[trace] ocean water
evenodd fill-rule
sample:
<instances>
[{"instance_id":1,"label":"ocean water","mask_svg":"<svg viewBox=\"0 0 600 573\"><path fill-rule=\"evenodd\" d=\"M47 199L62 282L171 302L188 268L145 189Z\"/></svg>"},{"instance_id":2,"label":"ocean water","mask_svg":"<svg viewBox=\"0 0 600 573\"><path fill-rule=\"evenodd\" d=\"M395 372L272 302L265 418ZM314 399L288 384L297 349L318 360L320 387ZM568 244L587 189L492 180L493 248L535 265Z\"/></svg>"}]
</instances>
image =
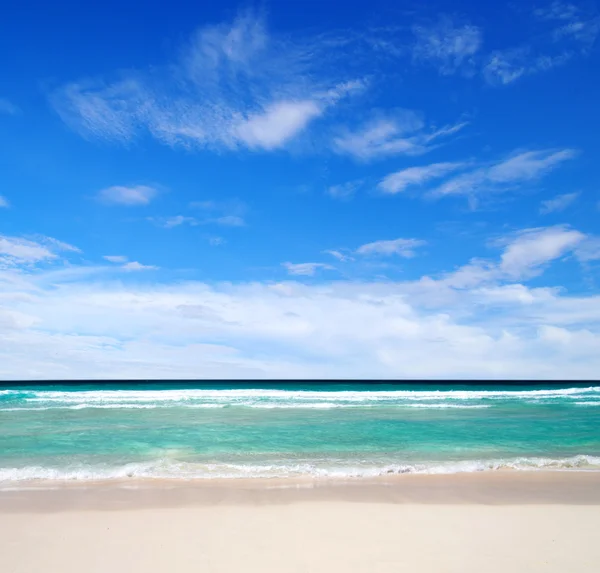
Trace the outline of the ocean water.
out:
<instances>
[{"instance_id":1,"label":"ocean water","mask_svg":"<svg viewBox=\"0 0 600 573\"><path fill-rule=\"evenodd\" d=\"M600 386L554 387L470 387L383 385L270 385L265 387L150 383L144 385L0 386L0 486L35 480L90 480L152 478L194 479L268 477L361 478L408 472L429 473L493 471L498 469L600 471Z\"/></svg>"}]
</instances>

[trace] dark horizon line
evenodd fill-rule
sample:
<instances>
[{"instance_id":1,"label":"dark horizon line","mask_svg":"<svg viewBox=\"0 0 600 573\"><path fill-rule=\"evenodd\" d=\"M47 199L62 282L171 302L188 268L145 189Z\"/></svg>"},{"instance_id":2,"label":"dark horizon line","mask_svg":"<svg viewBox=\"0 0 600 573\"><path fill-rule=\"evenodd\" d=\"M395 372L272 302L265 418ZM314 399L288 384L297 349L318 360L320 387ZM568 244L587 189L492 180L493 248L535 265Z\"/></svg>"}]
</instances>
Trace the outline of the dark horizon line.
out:
<instances>
[{"instance_id":1,"label":"dark horizon line","mask_svg":"<svg viewBox=\"0 0 600 573\"><path fill-rule=\"evenodd\" d=\"M0 380L0 386L76 385L89 385L94 384L113 385L124 384L139 385L146 384L203 385L228 385L277 386L297 384L310 385L322 384L341 385L366 385L370 384L389 385L454 385L477 386L506 385L511 386L556 386L592 384L600 384L600 380L594 379L547 379L460 379L456 378L442 379L380 379L330 378L316 379L294 378L270 379L238 379L234 378L224 379L187 379L169 378L95 379L38 379Z\"/></svg>"}]
</instances>

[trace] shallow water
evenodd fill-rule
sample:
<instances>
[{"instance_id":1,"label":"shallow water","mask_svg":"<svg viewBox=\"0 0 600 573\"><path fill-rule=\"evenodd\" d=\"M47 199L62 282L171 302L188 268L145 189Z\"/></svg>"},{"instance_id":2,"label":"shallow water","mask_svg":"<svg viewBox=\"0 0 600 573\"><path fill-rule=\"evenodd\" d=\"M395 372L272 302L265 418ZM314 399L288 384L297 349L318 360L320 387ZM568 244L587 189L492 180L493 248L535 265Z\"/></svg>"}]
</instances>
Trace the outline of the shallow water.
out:
<instances>
[{"instance_id":1,"label":"shallow water","mask_svg":"<svg viewBox=\"0 0 600 573\"><path fill-rule=\"evenodd\" d=\"M563 387L450 387L390 385L289 385L258 387L218 384L154 383L142 385L85 385L0 387L0 481L6 483L36 479L86 480L131 477L186 478L283 477L308 475L318 477L367 477L404 472L443 473L510 468L528 470L543 469L600 470L600 386Z\"/></svg>"}]
</instances>

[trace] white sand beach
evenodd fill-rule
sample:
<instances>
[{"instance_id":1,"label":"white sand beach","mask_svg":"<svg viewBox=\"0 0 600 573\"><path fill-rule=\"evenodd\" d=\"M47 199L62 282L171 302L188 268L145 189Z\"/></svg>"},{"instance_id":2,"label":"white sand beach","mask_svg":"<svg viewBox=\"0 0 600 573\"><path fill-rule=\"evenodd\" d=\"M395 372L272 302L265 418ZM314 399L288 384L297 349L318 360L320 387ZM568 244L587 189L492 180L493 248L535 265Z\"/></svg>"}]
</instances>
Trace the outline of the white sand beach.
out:
<instances>
[{"instance_id":1,"label":"white sand beach","mask_svg":"<svg viewBox=\"0 0 600 573\"><path fill-rule=\"evenodd\" d=\"M4 491L0 493L0 569L3 573L140 572L321 572L342 571L351 573L412 571L431 572L597 572L600 568L600 476L593 474L548 475L411 476L383 484L313 487L248 486L229 484L217 487L160 485L146 488L61 488L57 490Z\"/></svg>"}]
</instances>

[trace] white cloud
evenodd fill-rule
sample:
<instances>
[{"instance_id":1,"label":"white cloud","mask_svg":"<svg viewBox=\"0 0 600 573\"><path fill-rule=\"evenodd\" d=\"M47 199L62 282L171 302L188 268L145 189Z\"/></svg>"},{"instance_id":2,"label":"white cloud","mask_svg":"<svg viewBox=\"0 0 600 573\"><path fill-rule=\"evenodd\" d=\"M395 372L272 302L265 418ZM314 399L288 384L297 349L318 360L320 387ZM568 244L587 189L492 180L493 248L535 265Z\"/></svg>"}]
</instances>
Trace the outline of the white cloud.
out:
<instances>
[{"instance_id":1,"label":"white cloud","mask_svg":"<svg viewBox=\"0 0 600 573\"><path fill-rule=\"evenodd\" d=\"M11 205L10 204L6 198L4 196L0 195L0 208L7 208Z\"/></svg>"},{"instance_id":2,"label":"white cloud","mask_svg":"<svg viewBox=\"0 0 600 573\"><path fill-rule=\"evenodd\" d=\"M561 150L539 150L516 153L506 159L455 176L438 187L430 193L434 196L459 195L473 195L484 192L494 192L509 189L517 185L538 179L545 175L565 161L572 159L577 155L576 151L571 149Z\"/></svg>"},{"instance_id":3,"label":"white cloud","mask_svg":"<svg viewBox=\"0 0 600 573\"><path fill-rule=\"evenodd\" d=\"M413 30L416 40L413 50L413 59L418 62L426 62L436 67L441 75L450 75L460 71L467 73L472 72L475 54L480 50L482 43L482 34L479 27L471 25L458 25L448 18L442 18L436 25L428 27L422 26L414 26Z\"/></svg>"},{"instance_id":4,"label":"white cloud","mask_svg":"<svg viewBox=\"0 0 600 573\"><path fill-rule=\"evenodd\" d=\"M228 227L242 227L246 225L246 221L244 217L248 210L247 204L237 199L216 201L212 200L196 201L191 202L189 206L202 214L197 217L187 217L179 216L174 218L162 219L163 223L172 219L173 223L182 223L186 222L192 225L218 225Z\"/></svg>"},{"instance_id":5,"label":"white cloud","mask_svg":"<svg viewBox=\"0 0 600 573\"><path fill-rule=\"evenodd\" d=\"M42 271L22 273L19 282L0 281L0 379L72 378L274 378L300 377L319 378L546 378L569 379L594 378L600 368L600 296L569 295L564 289L541 287L531 288L514 281L540 273L546 265L577 249L582 240L574 229L552 227L519 232L496 244L503 249L500 257L478 267L491 273L471 285L452 283L451 276L402 282L332 282L310 285L289 282L207 284L191 281L167 285L128 280L125 274L117 281L97 280L88 274L61 276Z\"/></svg>"},{"instance_id":6,"label":"white cloud","mask_svg":"<svg viewBox=\"0 0 600 573\"><path fill-rule=\"evenodd\" d=\"M446 284L455 288L472 288L489 282L526 280L539 275L548 264L571 253L575 253L577 248L584 242L586 236L578 231L569 228L565 226L553 226L555 227L527 229L504 238L494 244L505 247L498 262L476 259L455 271L444 276L442 281Z\"/></svg>"},{"instance_id":7,"label":"white cloud","mask_svg":"<svg viewBox=\"0 0 600 573\"><path fill-rule=\"evenodd\" d=\"M416 248L420 247L426 244L424 240L399 238L394 240L381 240L363 245L356 250L357 254L366 256L373 255L379 255L384 256L397 255L404 258L411 258L416 256Z\"/></svg>"},{"instance_id":8,"label":"white cloud","mask_svg":"<svg viewBox=\"0 0 600 573\"><path fill-rule=\"evenodd\" d=\"M600 20L597 9L593 6L588 10L570 3L556 0L547 6L534 10L534 15L540 20L557 24L559 26L552 31L553 39L557 42L567 39L573 40L581 44L583 50L585 51L589 49L595 41L600 31ZM590 8L589 4L586 8Z\"/></svg>"},{"instance_id":9,"label":"white cloud","mask_svg":"<svg viewBox=\"0 0 600 573\"><path fill-rule=\"evenodd\" d=\"M576 156L576 151L569 149L555 151L531 151L518 154L490 167L486 172L486 176L490 181L500 183L511 183L515 181L525 181L537 178L543 175L547 172L555 168L559 164Z\"/></svg>"},{"instance_id":10,"label":"white cloud","mask_svg":"<svg viewBox=\"0 0 600 573\"><path fill-rule=\"evenodd\" d=\"M279 148L307 126L310 121L322 114L323 108L313 101L283 101L270 104L268 108L257 114L253 114L236 127L239 139L250 148L262 148L268 150Z\"/></svg>"},{"instance_id":11,"label":"white cloud","mask_svg":"<svg viewBox=\"0 0 600 573\"><path fill-rule=\"evenodd\" d=\"M585 263L596 260L600 260L600 237L586 237L586 239L579 244L575 252L575 255L580 262Z\"/></svg>"},{"instance_id":12,"label":"white cloud","mask_svg":"<svg viewBox=\"0 0 600 573\"><path fill-rule=\"evenodd\" d=\"M157 225L166 229L174 228L185 224L193 226L204 225L209 225L213 224L230 227L239 227L247 225L244 218L238 215L228 214L224 214L219 216L206 216L202 218L198 218L189 216L179 215L167 217L148 217L147 219ZM213 209L218 210L215 206Z\"/></svg>"},{"instance_id":13,"label":"white cloud","mask_svg":"<svg viewBox=\"0 0 600 573\"><path fill-rule=\"evenodd\" d=\"M47 259L52 259L57 257L56 253L51 252L47 247L33 241L14 237L0 236L0 262L7 263L11 262L16 263L21 263L38 262Z\"/></svg>"},{"instance_id":14,"label":"white cloud","mask_svg":"<svg viewBox=\"0 0 600 573\"><path fill-rule=\"evenodd\" d=\"M136 261L132 261L124 264L120 267L127 271L134 271L153 270L157 270L158 268L157 266L149 265L145 265L140 263Z\"/></svg>"},{"instance_id":15,"label":"white cloud","mask_svg":"<svg viewBox=\"0 0 600 573\"><path fill-rule=\"evenodd\" d=\"M185 224L195 225L199 223L197 221L194 217L179 215L175 216L165 217L160 218L152 217L148 219L163 227L167 229L173 228Z\"/></svg>"},{"instance_id":16,"label":"white cloud","mask_svg":"<svg viewBox=\"0 0 600 573\"><path fill-rule=\"evenodd\" d=\"M304 263L299 263L295 264L290 262L286 262L282 264L287 270L289 275L293 275L314 276L319 269L324 270L332 270L335 268L330 265L322 263L316 263L312 262Z\"/></svg>"},{"instance_id":17,"label":"white cloud","mask_svg":"<svg viewBox=\"0 0 600 573\"><path fill-rule=\"evenodd\" d=\"M325 250L324 253L332 256L341 262L345 262L352 261L355 259L353 257L347 254L342 252L339 250Z\"/></svg>"},{"instance_id":18,"label":"white cloud","mask_svg":"<svg viewBox=\"0 0 600 573\"><path fill-rule=\"evenodd\" d=\"M104 189L99 192L98 197L102 202L109 204L116 204L130 206L148 205L157 194L159 192L153 187L141 185L135 186L114 186Z\"/></svg>"},{"instance_id":19,"label":"white cloud","mask_svg":"<svg viewBox=\"0 0 600 573\"><path fill-rule=\"evenodd\" d=\"M67 251L77 253L82 253L81 249L68 243L55 239L55 238L37 235L33 238L35 238L50 248L55 251Z\"/></svg>"},{"instance_id":20,"label":"white cloud","mask_svg":"<svg viewBox=\"0 0 600 573\"><path fill-rule=\"evenodd\" d=\"M59 258L59 253L63 251L77 252L81 252L78 248L50 237L40 236L33 237L37 240L32 240L19 237L6 236L0 235L0 266L16 266L24 264L34 264L48 261Z\"/></svg>"},{"instance_id":21,"label":"white cloud","mask_svg":"<svg viewBox=\"0 0 600 573\"><path fill-rule=\"evenodd\" d=\"M152 265L145 265L140 263L136 261L129 261L127 256L119 255L107 255L102 258L112 263L119 264L118 268L127 271L159 270L159 267Z\"/></svg>"},{"instance_id":22,"label":"white cloud","mask_svg":"<svg viewBox=\"0 0 600 573\"><path fill-rule=\"evenodd\" d=\"M333 198L338 199L348 199L354 195L359 188L363 185L364 181L362 180L355 180L340 184L329 186L327 190L327 194Z\"/></svg>"},{"instance_id":23,"label":"white cloud","mask_svg":"<svg viewBox=\"0 0 600 573\"><path fill-rule=\"evenodd\" d=\"M11 115L15 115L19 113L19 108L6 98L0 98L0 113Z\"/></svg>"},{"instance_id":24,"label":"white cloud","mask_svg":"<svg viewBox=\"0 0 600 573\"><path fill-rule=\"evenodd\" d=\"M529 53L529 49L518 48L502 51L496 51L492 53L483 69L483 75L487 82L493 85L497 85L510 84L528 72L528 67L527 60Z\"/></svg>"},{"instance_id":25,"label":"white cloud","mask_svg":"<svg viewBox=\"0 0 600 573\"><path fill-rule=\"evenodd\" d=\"M548 213L563 211L574 202L576 201L579 195L578 191L573 193L570 193L558 195L552 199L545 200L541 202L540 211L541 214L550 214Z\"/></svg>"},{"instance_id":26,"label":"white cloud","mask_svg":"<svg viewBox=\"0 0 600 573\"><path fill-rule=\"evenodd\" d=\"M257 150L274 150L286 146L315 119L345 96L364 87L363 82L342 77L341 68L326 67L325 62L331 59L328 43L315 39L298 41L268 33L263 16L251 11L242 12L230 23L205 26L197 30L178 58L168 66L121 74L122 79L111 83L102 80L73 82L56 91L52 97L53 105L64 121L82 134L125 142L147 133L168 145L200 148L236 150L241 147Z\"/></svg>"},{"instance_id":27,"label":"white cloud","mask_svg":"<svg viewBox=\"0 0 600 573\"><path fill-rule=\"evenodd\" d=\"M225 244L227 242L221 237L210 237L209 240L209 244L212 246L221 246Z\"/></svg>"},{"instance_id":28,"label":"white cloud","mask_svg":"<svg viewBox=\"0 0 600 573\"><path fill-rule=\"evenodd\" d=\"M244 226L245 222L243 218L239 216L233 215L227 215L218 217L208 221L213 222L220 225L227 226L235 227Z\"/></svg>"},{"instance_id":29,"label":"white cloud","mask_svg":"<svg viewBox=\"0 0 600 573\"><path fill-rule=\"evenodd\" d=\"M374 118L368 121L353 131L347 129L333 140L334 148L338 153L350 155L356 159L366 161L397 155L419 155L431 150L438 145L436 140L452 135L466 126L464 122L436 129L427 129L420 115L410 110L396 110L395 112L377 113Z\"/></svg>"},{"instance_id":30,"label":"white cloud","mask_svg":"<svg viewBox=\"0 0 600 573\"><path fill-rule=\"evenodd\" d=\"M522 77L550 70L563 65L573 57L573 53L569 51L551 55L544 54L540 55L533 55L531 47L521 47L500 51L496 51L491 54L483 69L483 75L486 81L492 85L504 85L512 83Z\"/></svg>"},{"instance_id":31,"label":"white cloud","mask_svg":"<svg viewBox=\"0 0 600 573\"><path fill-rule=\"evenodd\" d=\"M580 10L575 5L568 3L555 0L546 6L535 9L533 13L538 18L542 20L571 20L576 17Z\"/></svg>"},{"instance_id":32,"label":"white cloud","mask_svg":"<svg viewBox=\"0 0 600 573\"><path fill-rule=\"evenodd\" d=\"M535 9L533 15L541 29L531 39L531 43L492 52L483 67L482 72L485 79L490 85L505 85L527 76L547 71L563 65L580 54L588 54L600 31L600 18L596 9L586 10L566 2L555 1L546 6Z\"/></svg>"},{"instance_id":33,"label":"white cloud","mask_svg":"<svg viewBox=\"0 0 600 573\"><path fill-rule=\"evenodd\" d=\"M499 270L506 276L512 278L525 278L538 274L542 266L549 262L561 257L570 251L586 237L580 232L564 226L555 226L555 227L531 229L520 232L507 244L499 265Z\"/></svg>"},{"instance_id":34,"label":"white cloud","mask_svg":"<svg viewBox=\"0 0 600 573\"><path fill-rule=\"evenodd\" d=\"M415 186L420 186L430 181L444 176L465 166L461 163L446 163L437 163L424 166L414 167L407 168L390 174L385 177L379 182L378 186L384 193L393 194L405 191L408 187Z\"/></svg>"}]
</instances>

